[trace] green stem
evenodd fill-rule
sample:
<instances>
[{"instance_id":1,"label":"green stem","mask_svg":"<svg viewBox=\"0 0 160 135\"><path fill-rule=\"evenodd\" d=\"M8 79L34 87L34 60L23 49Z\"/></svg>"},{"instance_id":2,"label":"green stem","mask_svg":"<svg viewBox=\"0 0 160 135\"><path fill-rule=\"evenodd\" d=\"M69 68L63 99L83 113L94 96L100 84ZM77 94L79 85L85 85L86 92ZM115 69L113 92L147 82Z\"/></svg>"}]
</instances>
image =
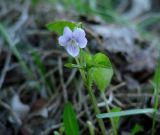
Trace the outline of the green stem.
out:
<instances>
[{"instance_id":1,"label":"green stem","mask_svg":"<svg viewBox=\"0 0 160 135\"><path fill-rule=\"evenodd\" d=\"M93 107L96 115L101 113L100 112L100 111L97 105L97 102L95 96L92 91L91 87L86 88L88 89L88 91L90 98L92 102ZM101 129L103 135L106 135L106 131L104 123L102 119L97 119L98 122Z\"/></svg>"},{"instance_id":2,"label":"green stem","mask_svg":"<svg viewBox=\"0 0 160 135\"><path fill-rule=\"evenodd\" d=\"M104 100L107 112L110 113L111 111L107 101L107 99L104 92L101 93L103 100ZM117 131L115 123L113 118L110 118L111 124L113 129L114 135L117 135Z\"/></svg>"},{"instance_id":3,"label":"green stem","mask_svg":"<svg viewBox=\"0 0 160 135\"><path fill-rule=\"evenodd\" d=\"M79 69L82 79L86 85L86 82L87 80L84 72L82 69ZM76 57L75 59L77 64L80 65L79 59Z\"/></svg>"},{"instance_id":4,"label":"green stem","mask_svg":"<svg viewBox=\"0 0 160 135\"><path fill-rule=\"evenodd\" d=\"M87 122L88 126L90 135L95 135L94 127L92 123L89 121Z\"/></svg>"},{"instance_id":5,"label":"green stem","mask_svg":"<svg viewBox=\"0 0 160 135\"><path fill-rule=\"evenodd\" d=\"M156 116L156 112L158 111L156 111L158 107L158 104L159 100L158 101L159 92L157 86L155 86L155 92L156 90L155 95L155 102L154 106L155 112L154 111L153 116L152 129L152 135L155 135L155 130Z\"/></svg>"},{"instance_id":6,"label":"green stem","mask_svg":"<svg viewBox=\"0 0 160 135\"><path fill-rule=\"evenodd\" d=\"M96 115L99 114L100 114L100 110L99 110L95 96L92 90L91 85L90 87L87 83L87 79L85 73L82 69L78 69L80 70L80 73L86 87L91 100L91 102L93 106L94 111ZM102 119L99 119L97 118L98 123L100 127L102 134L102 135L106 135L106 129L104 123ZM78 65L79 64L81 63L79 61L78 58L75 58L75 59Z\"/></svg>"}]
</instances>

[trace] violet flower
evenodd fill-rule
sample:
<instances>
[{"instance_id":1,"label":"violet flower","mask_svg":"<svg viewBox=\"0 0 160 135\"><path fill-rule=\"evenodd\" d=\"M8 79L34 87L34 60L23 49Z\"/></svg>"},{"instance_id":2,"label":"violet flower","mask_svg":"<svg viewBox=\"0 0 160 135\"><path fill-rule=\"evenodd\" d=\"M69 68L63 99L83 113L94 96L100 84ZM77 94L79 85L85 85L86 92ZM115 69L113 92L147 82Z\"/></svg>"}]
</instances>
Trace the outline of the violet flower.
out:
<instances>
[{"instance_id":1,"label":"violet flower","mask_svg":"<svg viewBox=\"0 0 160 135\"><path fill-rule=\"evenodd\" d=\"M79 52L80 48L85 48L87 44L87 40L85 36L86 35L84 30L80 28L78 28L74 29L73 33L69 27L65 27L64 30L63 35L58 38L58 41L61 46L64 46L68 53L73 57L75 57L79 55Z\"/></svg>"}]
</instances>

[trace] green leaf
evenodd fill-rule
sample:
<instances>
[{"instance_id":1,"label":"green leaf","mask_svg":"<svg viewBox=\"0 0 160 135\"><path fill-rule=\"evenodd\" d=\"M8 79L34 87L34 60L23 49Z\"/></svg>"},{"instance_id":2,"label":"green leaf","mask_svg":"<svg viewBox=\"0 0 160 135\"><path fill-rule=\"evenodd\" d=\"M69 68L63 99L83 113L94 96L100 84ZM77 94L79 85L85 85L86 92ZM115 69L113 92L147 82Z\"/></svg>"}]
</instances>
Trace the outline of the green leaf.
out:
<instances>
[{"instance_id":1,"label":"green leaf","mask_svg":"<svg viewBox=\"0 0 160 135\"><path fill-rule=\"evenodd\" d=\"M33 6L35 6L38 2L38 0L31 0Z\"/></svg>"},{"instance_id":2,"label":"green leaf","mask_svg":"<svg viewBox=\"0 0 160 135\"><path fill-rule=\"evenodd\" d=\"M94 79L95 83L101 91L105 91L106 87L110 84L111 79L113 75L113 70L112 69L102 68L93 68L92 71L93 77L93 81Z\"/></svg>"},{"instance_id":3,"label":"green leaf","mask_svg":"<svg viewBox=\"0 0 160 135\"><path fill-rule=\"evenodd\" d=\"M117 112L105 113L99 114L98 113L97 118L109 118L116 117L125 116L132 115L141 114L150 113L154 113L155 111L155 110L151 108L146 108L148 109L134 109L123 111Z\"/></svg>"},{"instance_id":4,"label":"green leaf","mask_svg":"<svg viewBox=\"0 0 160 135\"><path fill-rule=\"evenodd\" d=\"M97 53L93 58L93 61L96 68L93 68L93 77L96 84L101 91L105 91L106 87L110 84L111 79L113 75L113 72L111 63L109 59L106 55L101 53Z\"/></svg>"},{"instance_id":5,"label":"green leaf","mask_svg":"<svg viewBox=\"0 0 160 135\"><path fill-rule=\"evenodd\" d=\"M68 135L80 135L78 123L76 117L76 115L74 111L71 103L67 103L64 108L63 119L64 126L65 130L65 133Z\"/></svg>"},{"instance_id":6,"label":"green leaf","mask_svg":"<svg viewBox=\"0 0 160 135\"><path fill-rule=\"evenodd\" d=\"M83 65L84 69L87 73L88 78L87 79L87 83L90 87L92 84L94 80L95 83L101 91L104 91L109 84L113 75L113 72L111 63L109 59L106 55L101 53L97 53L97 54L93 56L92 57L89 53L82 50L80 52L80 64Z\"/></svg>"},{"instance_id":7,"label":"green leaf","mask_svg":"<svg viewBox=\"0 0 160 135\"><path fill-rule=\"evenodd\" d=\"M54 22L48 23L46 26L48 29L49 30L53 32L55 32L59 34L60 35L62 35L65 27L67 26L72 30L73 30L77 27L81 27L81 23L77 23L79 24L73 22L65 21L56 21Z\"/></svg>"},{"instance_id":8,"label":"green leaf","mask_svg":"<svg viewBox=\"0 0 160 135\"><path fill-rule=\"evenodd\" d=\"M98 53L93 57L94 65L99 66L106 68L112 68L112 67L111 63L109 59L105 54L101 53Z\"/></svg>"},{"instance_id":9,"label":"green leaf","mask_svg":"<svg viewBox=\"0 0 160 135\"><path fill-rule=\"evenodd\" d=\"M113 119L114 123L118 129L120 118L121 117L114 117ZM114 107L111 111L112 112L120 112L121 110L122 109L118 107Z\"/></svg>"},{"instance_id":10,"label":"green leaf","mask_svg":"<svg viewBox=\"0 0 160 135\"><path fill-rule=\"evenodd\" d=\"M83 66L76 64L68 63L67 62L64 66L68 68L83 68Z\"/></svg>"},{"instance_id":11,"label":"green leaf","mask_svg":"<svg viewBox=\"0 0 160 135\"><path fill-rule=\"evenodd\" d=\"M160 84L160 63L159 63L156 70L154 77L154 83L153 81L154 89L154 109L157 110L158 110L159 102L159 98ZM158 114L154 113L153 112L153 116L151 117L153 117L152 128L152 133L153 135L155 131L156 119L156 115Z\"/></svg>"},{"instance_id":12,"label":"green leaf","mask_svg":"<svg viewBox=\"0 0 160 135\"><path fill-rule=\"evenodd\" d=\"M137 124L136 124L132 130L131 135L134 135L143 130L143 127L141 125Z\"/></svg>"},{"instance_id":13,"label":"green leaf","mask_svg":"<svg viewBox=\"0 0 160 135\"><path fill-rule=\"evenodd\" d=\"M84 51L81 49L80 52L80 61L81 65L85 65L86 67L90 67L92 64L92 57L88 52Z\"/></svg>"},{"instance_id":14,"label":"green leaf","mask_svg":"<svg viewBox=\"0 0 160 135\"><path fill-rule=\"evenodd\" d=\"M85 55L83 54L85 60L83 61L90 61L87 63L89 63L87 67L88 69L89 67L88 76L88 84L91 85L92 85L93 80L94 81L98 88L102 91L104 91L106 88L110 83L111 79L113 75L113 72L111 63L109 59L106 55L101 53L98 53L91 58L90 57L92 56L87 56L85 53Z\"/></svg>"},{"instance_id":15,"label":"green leaf","mask_svg":"<svg viewBox=\"0 0 160 135\"><path fill-rule=\"evenodd\" d=\"M157 89L160 89L160 63L159 63L156 69L155 76L154 74L154 79L155 85Z\"/></svg>"}]
</instances>

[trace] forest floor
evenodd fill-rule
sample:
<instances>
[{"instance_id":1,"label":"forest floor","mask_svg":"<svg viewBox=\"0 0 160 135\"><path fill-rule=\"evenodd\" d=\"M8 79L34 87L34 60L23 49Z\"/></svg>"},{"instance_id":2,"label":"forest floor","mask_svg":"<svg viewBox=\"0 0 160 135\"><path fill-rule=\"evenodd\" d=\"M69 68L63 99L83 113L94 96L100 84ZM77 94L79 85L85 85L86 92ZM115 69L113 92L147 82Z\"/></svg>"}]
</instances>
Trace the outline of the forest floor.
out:
<instances>
[{"instance_id":1,"label":"forest floor","mask_svg":"<svg viewBox=\"0 0 160 135\"><path fill-rule=\"evenodd\" d=\"M81 134L85 135L89 134L87 121L90 121L95 127L96 134L100 135L95 115L81 78L77 69L70 70L62 66L68 61L72 61L68 56L64 49L59 46L57 40L58 36L54 33L49 32L46 27L47 23L62 19L77 22L82 22L88 39L88 48L92 54L100 51L108 55L111 61L114 71L114 75L111 83L106 91L106 95L109 100L109 105L112 107L118 106L123 110L134 108L142 108L153 107L154 97L154 92L152 82L159 56L160 50L160 5L158 1L141 0L138 4L138 0L132 0L132 2L126 2L119 1L118 4L108 6L102 3L97 3L97 5L93 2L86 4L75 2L56 1L48 0L44 1L14 0L13 1L1 0L0 3L0 135L53 135L53 132L61 130L63 125L62 120L63 107L67 100L73 103L80 124ZM142 128L137 135L151 135L152 115L146 114L133 116L122 117L119 126L119 135L129 135L136 125L140 125ZM95 92L101 112L105 112L104 104L95 86ZM159 135L158 130L160 130L160 119L157 118L156 128ZM107 129L110 129L109 119L104 119L105 124Z\"/></svg>"}]
</instances>

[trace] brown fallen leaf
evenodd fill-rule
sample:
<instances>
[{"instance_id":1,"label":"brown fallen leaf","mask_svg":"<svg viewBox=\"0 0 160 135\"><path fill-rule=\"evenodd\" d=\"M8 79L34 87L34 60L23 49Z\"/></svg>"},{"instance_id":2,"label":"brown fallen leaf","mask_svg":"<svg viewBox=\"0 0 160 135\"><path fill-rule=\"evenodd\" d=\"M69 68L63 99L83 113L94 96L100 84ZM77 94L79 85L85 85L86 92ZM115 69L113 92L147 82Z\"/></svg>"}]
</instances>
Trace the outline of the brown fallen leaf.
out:
<instances>
[{"instance_id":1,"label":"brown fallen leaf","mask_svg":"<svg viewBox=\"0 0 160 135\"><path fill-rule=\"evenodd\" d=\"M142 47L141 42L134 42L137 40L141 40L141 37L137 31L133 28L128 26L108 25L91 25L91 28L94 33L96 33L97 36L101 36L103 39L103 43L102 41L103 46L101 46L103 49L108 51L116 55L116 54L120 54L118 53L122 54L126 61L127 66L124 67L124 64L123 66L125 70L134 72L138 72L143 70L150 71L148 70L153 71L155 68L158 57L158 49L156 48L156 44L153 44L148 41L145 41L148 43L144 46L146 47ZM117 59L121 59L118 56L118 55L117 56Z\"/></svg>"}]
</instances>

